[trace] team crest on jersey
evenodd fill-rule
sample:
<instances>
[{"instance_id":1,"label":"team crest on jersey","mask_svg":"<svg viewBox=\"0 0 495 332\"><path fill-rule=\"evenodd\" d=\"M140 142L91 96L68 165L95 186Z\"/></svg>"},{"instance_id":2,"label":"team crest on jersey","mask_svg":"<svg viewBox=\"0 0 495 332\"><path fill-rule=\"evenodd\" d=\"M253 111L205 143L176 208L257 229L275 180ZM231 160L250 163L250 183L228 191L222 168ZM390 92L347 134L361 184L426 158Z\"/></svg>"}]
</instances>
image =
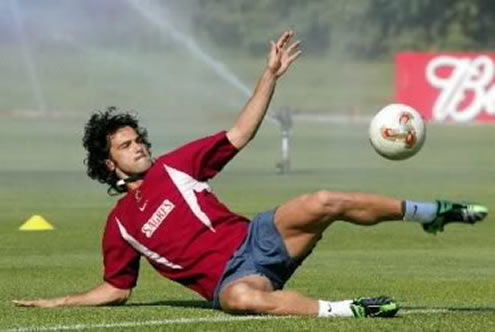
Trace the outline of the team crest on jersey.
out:
<instances>
[{"instance_id":1,"label":"team crest on jersey","mask_svg":"<svg viewBox=\"0 0 495 332\"><path fill-rule=\"evenodd\" d=\"M144 233L147 238L150 238L156 230L161 224L172 210L174 209L175 205L167 199L165 199L149 219L141 228L141 232Z\"/></svg>"},{"instance_id":2,"label":"team crest on jersey","mask_svg":"<svg viewBox=\"0 0 495 332\"><path fill-rule=\"evenodd\" d=\"M137 189L134 194L134 197L136 201L137 202L139 203L140 202L142 198L142 194L140 190L138 189Z\"/></svg>"}]
</instances>

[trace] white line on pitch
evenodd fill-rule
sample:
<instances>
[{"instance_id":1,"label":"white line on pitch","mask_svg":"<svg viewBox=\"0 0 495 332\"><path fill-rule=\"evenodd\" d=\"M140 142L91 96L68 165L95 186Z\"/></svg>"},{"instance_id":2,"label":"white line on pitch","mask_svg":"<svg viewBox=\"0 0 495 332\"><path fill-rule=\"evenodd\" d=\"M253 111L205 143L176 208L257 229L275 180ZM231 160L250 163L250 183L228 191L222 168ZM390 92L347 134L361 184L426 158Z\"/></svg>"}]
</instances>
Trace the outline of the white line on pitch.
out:
<instances>
[{"instance_id":1,"label":"white line on pitch","mask_svg":"<svg viewBox=\"0 0 495 332\"><path fill-rule=\"evenodd\" d=\"M193 318L184 318L160 320L156 320L137 322L104 323L94 324L57 325L41 327L23 327L0 330L0 332L26 332L37 331L41 332L46 331L77 330L82 330L100 328L126 328L137 327L156 326L174 324L185 324L198 323L242 321L253 320L264 320L295 318L295 316L254 316L251 315L247 316L217 317Z\"/></svg>"},{"instance_id":2,"label":"white line on pitch","mask_svg":"<svg viewBox=\"0 0 495 332\"><path fill-rule=\"evenodd\" d=\"M174 324L189 324L198 323L243 321L252 320L264 320L287 319L292 319L298 316L260 316L248 315L246 316L227 316L196 318L183 318L134 322L107 323L91 324L59 325L40 327L23 327L0 330L0 332L33 332L37 331L41 332L48 331L75 330L83 330L99 328L126 328L167 325ZM399 311L399 315L424 314L453 313L453 311L448 309L403 309Z\"/></svg>"}]
</instances>

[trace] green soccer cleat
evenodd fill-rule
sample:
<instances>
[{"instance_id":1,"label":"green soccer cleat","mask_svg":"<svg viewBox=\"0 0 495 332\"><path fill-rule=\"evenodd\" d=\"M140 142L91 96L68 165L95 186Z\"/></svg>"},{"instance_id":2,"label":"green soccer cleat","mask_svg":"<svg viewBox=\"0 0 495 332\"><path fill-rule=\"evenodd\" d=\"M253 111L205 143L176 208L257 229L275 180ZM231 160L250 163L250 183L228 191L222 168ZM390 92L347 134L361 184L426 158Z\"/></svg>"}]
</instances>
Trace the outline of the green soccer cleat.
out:
<instances>
[{"instance_id":1,"label":"green soccer cleat","mask_svg":"<svg viewBox=\"0 0 495 332\"><path fill-rule=\"evenodd\" d=\"M444 226L449 223L457 223L474 224L483 220L488 215L488 209L482 205L463 203L459 203L437 200L438 208L436 217L431 223L421 224L424 230L429 233L435 234L444 230Z\"/></svg>"},{"instance_id":2,"label":"green soccer cleat","mask_svg":"<svg viewBox=\"0 0 495 332\"><path fill-rule=\"evenodd\" d=\"M351 309L353 313L355 318L378 318L376 317L385 318L394 317L398 311L399 307L397 303L392 299L384 296L376 297L360 298L354 299L351 305Z\"/></svg>"}]
</instances>

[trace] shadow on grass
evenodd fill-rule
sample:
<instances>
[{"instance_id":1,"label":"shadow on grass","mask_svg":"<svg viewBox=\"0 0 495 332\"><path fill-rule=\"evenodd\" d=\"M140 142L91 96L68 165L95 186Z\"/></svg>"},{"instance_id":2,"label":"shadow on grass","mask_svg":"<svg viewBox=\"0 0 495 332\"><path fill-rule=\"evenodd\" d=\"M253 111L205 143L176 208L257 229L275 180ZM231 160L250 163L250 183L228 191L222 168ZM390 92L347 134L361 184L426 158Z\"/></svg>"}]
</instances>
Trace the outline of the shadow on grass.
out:
<instances>
[{"instance_id":1,"label":"shadow on grass","mask_svg":"<svg viewBox=\"0 0 495 332\"><path fill-rule=\"evenodd\" d=\"M184 300L169 300L165 301L148 302L140 303L129 303L125 306L137 306L141 307L150 306L167 306L174 307L189 308L193 308L208 309L213 310L211 302L204 301Z\"/></svg>"}]
</instances>

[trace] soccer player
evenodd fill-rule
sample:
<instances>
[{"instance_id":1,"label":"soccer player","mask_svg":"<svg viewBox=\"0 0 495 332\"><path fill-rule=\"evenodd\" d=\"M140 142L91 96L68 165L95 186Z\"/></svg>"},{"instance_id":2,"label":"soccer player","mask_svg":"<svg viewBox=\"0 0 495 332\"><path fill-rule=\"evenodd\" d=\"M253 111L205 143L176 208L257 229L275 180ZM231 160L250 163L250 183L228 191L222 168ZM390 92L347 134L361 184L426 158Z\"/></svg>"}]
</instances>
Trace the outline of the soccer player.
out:
<instances>
[{"instance_id":1,"label":"soccer player","mask_svg":"<svg viewBox=\"0 0 495 332\"><path fill-rule=\"evenodd\" d=\"M88 176L108 185L110 190L125 194L109 214L103 237L104 279L102 284L85 292L57 298L13 301L19 306L45 307L124 304L128 299L137 282L141 256L145 258L158 273L195 291L212 302L214 307L232 313L258 313L280 315L303 315L325 317L390 317L395 315L400 307L389 297L369 297L338 301L312 299L293 291L283 290L283 286L319 240L323 232L337 219L360 225L373 225L383 221L402 220L419 222L427 232L435 233L442 230L447 223L456 222L471 224L482 220L487 214L487 209L481 205L452 203L444 201L430 202L405 201L376 195L323 191L303 195L280 205L274 210L258 214L251 221L231 211L217 199L206 182L215 176L254 136L265 115L277 81L300 55L299 42L292 42L293 32L287 30L270 48L267 64L252 96L230 130L220 132L194 141L155 159L151 157L147 131L140 127L135 117L127 113L119 113L113 108L92 115L85 128L83 144L87 151Z\"/></svg>"}]
</instances>

